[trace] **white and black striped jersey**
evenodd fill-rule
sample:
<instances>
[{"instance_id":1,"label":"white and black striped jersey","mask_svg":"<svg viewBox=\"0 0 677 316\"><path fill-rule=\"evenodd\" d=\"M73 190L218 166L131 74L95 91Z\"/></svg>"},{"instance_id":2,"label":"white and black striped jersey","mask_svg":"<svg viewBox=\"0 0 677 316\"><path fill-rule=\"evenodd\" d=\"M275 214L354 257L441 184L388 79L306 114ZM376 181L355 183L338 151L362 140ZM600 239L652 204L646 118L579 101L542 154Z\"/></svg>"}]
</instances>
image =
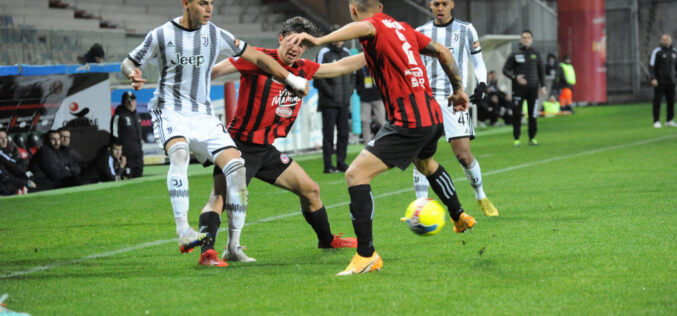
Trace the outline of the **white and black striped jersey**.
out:
<instances>
[{"instance_id":1,"label":"white and black striped jersey","mask_svg":"<svg viewBox=\"0 0 677 316\"><path fill-rule=\"evenodd\" d=\"M149 109L167 109L182 112L196 112L214 115L210 99L211 72L220 54L230 57L240 56L246 48L246 42L237 39L230 33L216 26L211 22L194 30L187 30L179 24L180 16L158 27L148 33L144 41L127 56L138 67L145 65L149 61L154 61L160 69L160 74L157 88L152 99L149 104Z\"/></svg>"},{"instance_id":2,"label":"white and black striped jersey","mask_svg":"<svg viewBox=\"0 0 677 316\"><path fill-rule=\"evenodd\" d=\"M449 23L442 25L435 25L433 20L427 23L418 27L416 30L431 38L433 40L449 48L457 63L462 76L463 87L467 87L468 67L468 59L472 58L476 77L479 82L486 82L487 72L486 67L482 59L481 48L477 32L471 23L461 21L457 19L452 19ZM452 87L446 74L436 58L427 56L421 56L425 64L430 81L431 88L435 97L447 97L453 93Z\"/></svg>"}]
</instances>

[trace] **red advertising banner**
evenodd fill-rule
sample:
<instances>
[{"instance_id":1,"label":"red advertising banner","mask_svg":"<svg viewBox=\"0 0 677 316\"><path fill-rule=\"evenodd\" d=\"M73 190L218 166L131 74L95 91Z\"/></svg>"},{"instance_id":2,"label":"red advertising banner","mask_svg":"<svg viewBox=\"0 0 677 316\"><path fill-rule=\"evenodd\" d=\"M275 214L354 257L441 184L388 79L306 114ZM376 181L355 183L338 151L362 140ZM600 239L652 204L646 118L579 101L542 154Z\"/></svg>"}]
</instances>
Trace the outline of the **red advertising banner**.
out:
<instances>
[{"instance_id":1,"label":"red advertising banner","mask_svg":"<svg viewBox=\"0 0 677 316\"><path fill-rule=\"evenodd\" d=\"M568 53L572 58L572 64L576 73L576 84L573 91L573 98L575 102L603 103L607 102L606 71L606 44L605 9L604 0L570 0L566 1L558 1L558 34L559 58Z\"/></svg>"}]
</instances>

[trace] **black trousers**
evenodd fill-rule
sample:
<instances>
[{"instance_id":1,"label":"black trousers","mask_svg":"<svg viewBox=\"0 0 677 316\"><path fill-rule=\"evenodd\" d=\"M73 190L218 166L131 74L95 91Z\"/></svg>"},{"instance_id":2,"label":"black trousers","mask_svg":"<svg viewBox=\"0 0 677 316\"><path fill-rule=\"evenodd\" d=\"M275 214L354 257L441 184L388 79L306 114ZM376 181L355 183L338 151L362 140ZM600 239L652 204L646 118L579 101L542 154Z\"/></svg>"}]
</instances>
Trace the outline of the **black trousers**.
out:
<instances>
[{"instance_id":1,"label":"black trousers","mask_svg":"<svg viewBox=\"0 0 677 316\"><path fill-rule=\"evenodd\" d=\"M538 99L538 87L532 88L518 88L514 89L513 94L514 109L513 110L513 135L515 140L519 140L521 133L521 119L523 111L523 101L526 100L527 102L528 127L529 139L533 139L537 133L537 118L536 107Z\"/></svg>"},{"instance_id":2,"label":"black trousers","mask_svg":"<svg viewBox=\"0 0 677 316\"><path fill-rule=\"evenodd\" d=\"M144 165L143 156L127 156L127 165L126 167L130 169L131 173L129 176L131 178L137 178L142 176L143 175L143 171Z\"/></svg>"},{"instance_id":3,"label":"black trousers","mask_svg":"<svg viewBox=\"0 0 677 316\"><path fill-rule=\"evenodd\" d=\"M659 83L659 85L654 88L653 113L653 118L654 122L658 122L660 114L660 108L663 95L665 95L667 108L667 114L666 121L672 121L674 118L675 89L676 85L674 83L670 84L665 84Z\"/></svg>"},{"instance_id":4,"label":"black trousers","mask_svg":"<svg viewBox=\"0 0 677 316\"><path fill-rule=\"evenodd\" d=\"M334 151L334 130L337 129L336 156L337 167L346 166L345 160L346 160L349 131L349 126L348 122L350 113L350 109L347 105L346 107L340 107L322 108L322 117L323 123L322 127L323 137L323 152L324 168L326 169L333 166L332 161L332 155Z\"/></svg>"}]
</instances>

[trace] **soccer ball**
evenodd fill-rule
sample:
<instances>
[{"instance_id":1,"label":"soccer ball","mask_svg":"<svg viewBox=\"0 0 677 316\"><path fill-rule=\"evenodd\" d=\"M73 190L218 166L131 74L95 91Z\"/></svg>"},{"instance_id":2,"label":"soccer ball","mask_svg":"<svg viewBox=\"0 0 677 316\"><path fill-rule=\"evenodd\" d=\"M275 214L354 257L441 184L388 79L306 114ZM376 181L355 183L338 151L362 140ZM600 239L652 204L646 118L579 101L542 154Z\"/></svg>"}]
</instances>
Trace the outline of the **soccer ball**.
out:
<instances>
[{"instance_id":1,"label":"soccer ball","mask_svg":"<svg viewBox=\"0 0 677 316\"><path fill-rule=\"evenodd\" d=\"M419 198L411 203L407 208L405 213L405 217L401 218L401 222L406 222L409 227L415 234L423 236L430 236L439 232L445 224L445 209L436 201L429 198Z\"/></svg>"}]
</instances>

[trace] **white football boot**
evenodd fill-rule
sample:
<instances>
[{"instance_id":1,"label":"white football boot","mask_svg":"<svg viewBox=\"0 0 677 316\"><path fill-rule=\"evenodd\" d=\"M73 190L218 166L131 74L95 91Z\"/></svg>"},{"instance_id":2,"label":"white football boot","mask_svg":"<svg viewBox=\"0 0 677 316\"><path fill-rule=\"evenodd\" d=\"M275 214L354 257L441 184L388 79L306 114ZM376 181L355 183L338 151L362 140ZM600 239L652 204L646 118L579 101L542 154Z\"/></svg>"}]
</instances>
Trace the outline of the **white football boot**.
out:
<instances>
[{"instance_id":1,"label":"white football boot","mask_svg":"<svg viewBox=\"0 0 677 316\"><path fill-rule=\"evenodd\" d=\"M199 233L191 228L187 228L178 235L179 250L183 254L187 253L192 252L195 247L201 245L212 236L208 233Z\"/></svg>"},{"instance_id":2,"label":"white football boot","mask_svg":"<svg viewBox=\"0 0 677 316\"><path fill-rule=\"evenodd\" d=\"M257 260L246 255L243 251L244 247L243 246L239 246L234 249L230 249L226 248L222 256L222 259L231 262L254 262Z\"/></svg>"}]
</instances>

